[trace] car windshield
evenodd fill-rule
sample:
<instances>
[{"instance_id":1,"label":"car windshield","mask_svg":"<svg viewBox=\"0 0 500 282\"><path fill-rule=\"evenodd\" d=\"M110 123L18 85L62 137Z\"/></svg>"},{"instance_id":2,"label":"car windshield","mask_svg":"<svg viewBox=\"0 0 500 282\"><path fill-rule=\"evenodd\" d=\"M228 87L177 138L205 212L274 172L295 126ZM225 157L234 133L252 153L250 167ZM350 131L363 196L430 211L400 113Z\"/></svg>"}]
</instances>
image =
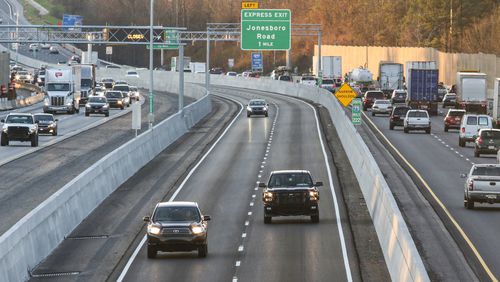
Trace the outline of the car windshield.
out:
<instances>
[{"instance_id":1,"label":"car windshield","mask_svg":"<svg viewBox=\"0 0 500 282\"><path fill-rule=\"evenodd\" d=\"M386 100L377 100L376 99L375 104L380 105L384 104L383 105L391 104L390 101Z\"/></svg>"},{"instance_id":2,"label":"car windshield","mask_svg":"<svg viewBox=\"0 0 500 282\"><path fill-rule=\"evenodd\" d=\"M113 88L113 90L124 91L129 91L129 87L126 85L115 85Z\"/></svg>"},{"instance_id":3,"label":"car windshield","mask_svg":"<svg viewBox=\"0 0 500 282\"><path fill-rule=\"evenodd\" d=\"M410 117L415 117L420 118L424 117L424 118L428 117L427 113L423 111L411 111L413 112L409 112L408 115Z\"/></svg>"},{"instance_id":4,"label":"car windshield","mask_svg":"<svg viewBox=\"0 0 500 282\"><path fill-rule=\"evenodd\" d=\"M486 131L482 131L481 135L483 138L494 139L500 139L500 131L484 130Z\"/></svg>"},{"instance_id":5,"label":"car windshield","mask_svg":"<svg viewBox=\"0 0 500 282\"><path fill-rule=\"evenodd\" d=\"M291 81L291 78L288 76L281 76L280 75L279 80L284 81Z\"/></svg>"},{"instance_id":6,"label":"car windshield","mask_svg":"<svg viewBox=\"0 0 500 282\"><path fill-rule=\"evenodd\" d=\"M138 90L138 88L136 87L129 87L130 91L133 91L137 92Z\"/></svg>"},{"instance_id":7,"label":"car windshield","mask_svg":"<svg viewBox=\"0 0 500 282\"><path fill-rule=\"evenodd\" d=\"M104 97L90 97L89 100L90 103L106 103L106 98Z\"/></svg>"},{"instance_id":8,"label":"car windshield","mask_svg":"<svg viewBox=\"0 0 500 282\"><path fill-rule=\"evenodd\" d=\"M456 111L450 110L448 114L448 116L458 116L460 117L464 115L466 113L463 111Z\"/></svg>"},{"instance_id":9,"label":"car windshield","mask_svg":"<svg viewBox=\"0 0 500 282\"><path fill-rule=\"evenodd\" d=\"M395 108L394 113L396 115L406 115L406 114L409 110L409 108L405 107L398 107L400 108Z\"/></svg>"},{"instance_id":10,"label":"car windshield","mask_svg":"<svg viewBox=\"0 0 500 282\"><path fill-rule=\"evenodd\" d=\"M330 79L323 79L322 84L334 84L334 81Z\"/></svg>"},{"instance_id":11,"label":"car windshield","mask_svg":"<svg viewBox=\"0 0 500 282\"><path fill-rule=\"evenodd\" d=\"M456 99L456 95L448 95L447 94L446 99Z\"/></svg>"},{"instance_id":12,"label":"car windshield","mask_svg":"<svg viewBox=\"0 0 500 282\"><path fill-rule=\"evenodd\" d=\"M108 98L122 98L122 96L121 92L115 91L113 92L106 92L105 96Z\"/></svg>"},{"instance_id":13,"label":"car windshield","mask_svg":"<svg viewBox=\"0 0 500 282\"><path fill-rule=\"evenodd\" d=\"M103 79L102 82L105 83L112 83L115 81L112 79Z\"/></svg>"},{"instance_id":14,"label":"car windshield","mask_svg":"<svg viewBox=\"0 0 500 282\"><path fill-rule=\"evenodd\" d=\"M33 124L33 118L32 116L22 115L9 115L6 120L6 123L10 123L25 124Z\"/></svg>"},{"instance_id":15,"label":"car windshield","mask_svg":"<svg viewBox=\"0 0 500 282\"><path fill-rule=\"evenodd\" d=\"M276 174L272 174L268 184L268 188L285 187L312 187L313 185L312 180L309 174L305 173L280 173Z\"/></svg>"},{"instance_id":16,"label":"car windshield","mask_svg":"<svg viewBox=\"0 0 500 282\"><path fill-rule=\"evenodd\" d=\"M129 71L128 70L127 75L137 75L138 73L134 71Z\"/></svg>"},{"instance_id":17,"label":"car windshield","mask_svg":"<svg viewBox=\"0 0 500 282\"><path fill-rule=\"evenodd\" d=\"M51 115L34 115L35 122L38 121L54 121L54 117Z\"/></svg>"},{"instance_id":18,"label":"car windshield","mask_svg":"<svg viewBox=\"0 0 500 282\"><path fill-rule=\"evenodd\" d=\"M406 97L406 93L404 92L396 92L395 95L395 97L400 98L404 98Z\"/></svg>"},{"instance_id":19,"label":"car windshield","mask_svg":"<svg viewBox=\"0 0 500 282\"><path fill-rule=\"evenodd\" d=\"M200 215L198 209L195 207L160 207L157 208L153 217L153 221L161 221L165 222L174 221L179 221L200 222Z\"/></svg>"},{"instance_id":20,"label":"car windshield","mask_svg":"<svg viewBox=\"0 0 500 282\"><path fill-rule=\"evenodd\" d=\"M81 79L81 87L91 87L92 85L92 80L90 79Z\"/></svg>"},{"instance_id":21,"label":"car windshield","mask_svg":"<svg viewBox=\"0 0 500 282\"><path fill-rule=\"evenodd\" d=\"M265 105L266 104L265 101L250 101L250 105L255 106Z\"/></svg>"},{"instance_id":22,"label":"car windshield","mask_svg":"<svg viewBox=\"0 0 500 282\"><path fill-rule=\"evenodd\" d=\"M481 166L482 167L475 167L473 171L472 170L472 175L483 176L500 176L500 167L493 166L489 167L485 167Z\"/></svg>"},{"instance_id":23,"label":"car windshield","mask_svg":"<svg viewBox=\"0 0 500 282\"><path fill-rule=\"evenodd\" d=\"M367 92L366 95L367 99L368 98L383 99L384 98L384 94L381 92Z\"/></svg>"},{"instance_id":24,"label":"car windshield","mask_svg":"<svg viewBox=\"0 0 500 282\"><path fill-rule=\"evenodd\" d=\"M488 124L488 118L486 117L479 117L479 121L478 124L482 126L487 126Z\"/></svg>"},{"instance_id":25,"label":"car windshield","mask_svg":"<svg viewBox=\"0 0 500 282\"><path fill-rule=\"evenodd\" d=\"M18 71L17 73L20 75L26 75L29 73L25 71Z\"/></svg>"},{"instance_id":26,"label":"car windshield","mask_svg":"<svg viewBox=\"0 0 500 282\"><path fill-rule=\"evenodd\" d=\"M70 91L70 84L66 83L50 83L52 84L48 84L47 89L49 91Z\"/></svg>"},{"instance_id":27,"label":"car windshield","mask_svg":"<svg viewBox=\"0 0 500 282\"><path fill-rule=\"evenodd\" d=\"M302 77L302 81L312 81L316 79L313 77Z\"/></svg>"}]
</instances>

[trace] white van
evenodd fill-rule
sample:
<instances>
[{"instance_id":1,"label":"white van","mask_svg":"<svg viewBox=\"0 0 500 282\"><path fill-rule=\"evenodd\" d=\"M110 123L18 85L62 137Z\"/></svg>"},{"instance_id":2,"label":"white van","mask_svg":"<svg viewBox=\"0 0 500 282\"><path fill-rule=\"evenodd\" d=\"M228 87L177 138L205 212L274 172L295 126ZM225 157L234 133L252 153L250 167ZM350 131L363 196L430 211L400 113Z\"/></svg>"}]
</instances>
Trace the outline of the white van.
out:
<instances>
[{"instance_id":1,"label":"white van","mask_svg":"<svg viewBox=\"0 0 500 282\"><path fill-rule=\"evenodd\" d=\"M460 127L459 136L459 146L463 148L466 144L466 142L474 142L477 137L478 131L483 128L490 129L492 128L492 118L487 115L467 114L463 116Z\"/></svg>"}]
</instances>

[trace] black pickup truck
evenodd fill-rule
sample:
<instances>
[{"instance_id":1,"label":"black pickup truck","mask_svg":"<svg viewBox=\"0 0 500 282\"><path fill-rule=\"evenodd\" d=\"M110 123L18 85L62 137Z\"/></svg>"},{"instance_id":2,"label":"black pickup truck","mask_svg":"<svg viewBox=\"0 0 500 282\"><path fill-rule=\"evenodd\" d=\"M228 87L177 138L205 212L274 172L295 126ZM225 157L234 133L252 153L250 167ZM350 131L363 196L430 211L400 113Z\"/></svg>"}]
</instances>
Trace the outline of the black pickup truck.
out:
<instances>
[{"instance_id":1,"label":"black pickup truck","mask_svg":"<svg viewBox=\"0 0 500 282\"><path fill-rule=\"evenodd\" d=\"M303 215L310 216L313 223L319 223L319 192L317 187L323 186L323 182L313 182L310 172L305 170L282 170L271 172L269 179L268 184L263 183L259 183L259 187L264 188L262 196L264 204L264 223L272 223L272 216L292 216Z\"/></svg>"}]
</instances>

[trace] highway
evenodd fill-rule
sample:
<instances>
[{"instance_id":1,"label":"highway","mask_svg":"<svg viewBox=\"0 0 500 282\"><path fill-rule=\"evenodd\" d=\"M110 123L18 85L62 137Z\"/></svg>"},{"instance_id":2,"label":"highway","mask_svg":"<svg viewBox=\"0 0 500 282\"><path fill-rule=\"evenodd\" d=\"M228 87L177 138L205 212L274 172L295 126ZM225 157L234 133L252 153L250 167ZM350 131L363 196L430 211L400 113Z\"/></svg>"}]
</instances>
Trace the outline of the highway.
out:
<instances>
[{"instance_id":1,"label":"highway","mask_svg":"<svg viewBox=\"0 0 500 282\"><path fill-rule=\"evenodd\" d=\"M85 281L125 279L123 281L307 281L360 281L359 266L342 200L336 202L340 214L336 213L334 195L339 198L336 174L329 176L325 160L313 108L304 102L242 89L216 88L214 114L187 136L168 149L126 182L87 218L52 255L33 272L33 281L42 280L44 275L58 272L73 273L67 279ZM197 201L204 213L213 216L209 226L209 256L205 259L198 259L195 253L160 253L156 259L147 259L145 246L141 242L146 232L141 217L150 213L155 204L162 199ZM316 180L325 182L320 192L320 224L313 224L308 217L273 218L273 224L264 225L261 192L256 187L257 181L265 181L270 171L278 169L309 169ZM253 97L265 97L272 106L269 117L248 117L238 110ZM380 280L388 279L383 258L378 266ZM209 152L198 167L196 154ZM221 133L224 125L230 124L234 115L236 118L225 134ZM208 152L209 139L220 138ZM187 170L195 166L195 170Z\"/></svg>"},{"instance_id":2,"label":"highway","mask_svg":"<svg viewBox=\"0 0 500 282\"><path fill-rule=\"evenodd\" d=\"M452 130L444 132L443 116L436 116L431 118L432 130L430 135L418 131L407 134L403 133L402 127L396 127L394 131L389 130L389 121L387 116L380 116L372 117L368 113L365 117L372 121L385 137L390 141L418 172L464 231L489 268L496 277L500 277L500 242L497 238L500 231L500 226L494 223L500 221L499 205L480 204L476 203L476 207L473 211L465 209L463 202L464 179L460 177L460 173L468 173L473 163L496 163L496 155L486 155L476 158L473 154L473 144L469 143L465 148L458 147L458 130ZM473 257L469 247L463 241L459 246ZM478 266L478 268L484 268L483 264Z\"/></svg>"},{"instance_id":3,"label":"highway","mask_svg":"<svg viewBox=\"0 0 500 282\"><path fill-rule=\"evenodd\" d=\"M127 141L134 137L135 133L131 129L131 115L127 114L113 119L102 116L95 116L85 117L82 110L79 115L56 115L60 120L60 136L56 137L48 136L40 136L40 144L42 148L30 154L24 154L33 150L28 143L0 148L2 159L10 157L14 160L0 166L2 186L2 192L0 196L0 209L5 215L0 220L0 234L3 233L22 217L95 162ZM159 92L155 99L155 109L158 122L177 112L177 95ZM142 128L147 130L147 103L142 106ZM93 125L100 125L67 138L64 136ZM112 110L112 115L117 115L121 110ZM193 99L186 99L186 103L191 103Z\"/></svg>"}]
</instances>

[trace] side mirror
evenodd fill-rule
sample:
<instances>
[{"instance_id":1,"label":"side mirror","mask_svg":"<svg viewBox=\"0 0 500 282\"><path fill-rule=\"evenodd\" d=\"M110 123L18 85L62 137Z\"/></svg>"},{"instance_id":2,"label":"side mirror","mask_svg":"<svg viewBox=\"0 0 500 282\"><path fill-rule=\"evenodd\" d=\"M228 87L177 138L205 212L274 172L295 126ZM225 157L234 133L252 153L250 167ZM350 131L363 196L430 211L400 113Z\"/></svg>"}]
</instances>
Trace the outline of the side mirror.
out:
<instances>
[{"instance_id":1,"label":"side mirror","mask_svg":"<svg viewBox=\"0 0 500 282\"><path fill-rule=\"evenodd\" d=\"M143 219L144 222L149 222L150 220L150 216L144 216Z\"/></svg>"},{"instance_id":2,"label":"side mirror","mask_svg":"<svg viewBox=\"0 0 500 282\"><path fill-rule=\"evenodd\" d=\"M323 182L316 182L315 185L316 187L320 187L323 186Z\"/></svg>"},{"instance_id":3,"label":"side mirror","mask_svg":"<svg viewBox=\"0 0 500 282\"><path fill-rule=\"evenodd\" d=\"M59 119L55 119L56 123L58 120Z\"/></svg>"},{"instance_id":4,"label":"side mirror","mask_svg":"<svg viewBox=\"0 0 500 282\"><path fill-rule=\"evenodd\" d=\"M463 174L460 174L461 179L462 178L466 178L467 176L468 175L461 173Z\"/></svg>"},{"instance_id":5,"label":"side mirror","mask_svg":"<svg viewBox=\"0 0 500 282\"><path fill-rule=\"evenodd\" d=\"M258 187L261 188L265 188L268 186L263 182L259 182Z\"/></svg>"},{"instance_id":6,"label":"side mirror","mask_svg":"<svg viewBox=\"0 0 500 282\"><path fill-rule=\"evenodd\" d=\"M40 124L39 123L38 119L37 121L35 121L36 124Z\"/></svg>"},{"instance_id":7,"label":"side mirror","mask_svg":"<svg viewBox=\"0 0 500 282\"><path fill-rule=\"evenodd\" d=\"M204 221L210 221L211 219L212 218L208 215L204 215L203 218Z\"/></svg>"}]
</instances>

